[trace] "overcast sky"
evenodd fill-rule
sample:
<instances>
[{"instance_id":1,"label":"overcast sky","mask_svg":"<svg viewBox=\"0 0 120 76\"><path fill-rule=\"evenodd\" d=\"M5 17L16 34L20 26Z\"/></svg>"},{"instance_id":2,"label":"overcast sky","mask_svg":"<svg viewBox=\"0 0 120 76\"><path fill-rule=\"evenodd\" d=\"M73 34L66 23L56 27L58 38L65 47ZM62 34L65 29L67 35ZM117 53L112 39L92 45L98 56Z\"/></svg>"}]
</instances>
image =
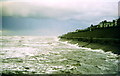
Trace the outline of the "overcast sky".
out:
<instances>
[{"instance_id":1,"label":"overcast sky","mask_svg":"<svg viewBox=\"0 0 120 76\"><path fill-rule=\"evenodd\" d=\"M1 18L2 16L2 21L3 29L5 32L5 34L12 35L61 35L70 31L73 31L77 29L83 29L89 26L91 25L89 24L96 24L103 20L110 20L117 19L118 14L118 1L120 0L2 0L0 3L1 3L0 8L2 8L2 13L0 13Z\"/></svg>"}]
</instances>

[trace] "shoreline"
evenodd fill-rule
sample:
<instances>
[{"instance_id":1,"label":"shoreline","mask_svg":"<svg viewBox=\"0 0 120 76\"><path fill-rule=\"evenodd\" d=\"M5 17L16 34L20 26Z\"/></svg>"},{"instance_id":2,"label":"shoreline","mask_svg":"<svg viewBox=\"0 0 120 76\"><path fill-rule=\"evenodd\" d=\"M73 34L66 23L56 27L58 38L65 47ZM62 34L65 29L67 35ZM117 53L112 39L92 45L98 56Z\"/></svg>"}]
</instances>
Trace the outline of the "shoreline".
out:
<instances>
[{"instance_id":1,"label":"shoreline","mask_svg":"<svg viewBox=\"0 0 120 76\"><path fill-rule=\"evenodd\" d=\"M115 45L111 43L111 44L102 44L102 43L94 42L94 40L92 40L93 42L92 42L88 40L88 42L85 41L79 41L75 39L65 39L65 38L60 38L60 41L68 41L69 43L71 43L71 44L78 44L79 47L86 47L86 48L91 48L91 49L102 49L103 51L108 52L108 51L111 51L112 53L120 55L120 45L119 44L116 44ZM112 45L111 44L112 44Z\"/></svg>"}]
</instances>

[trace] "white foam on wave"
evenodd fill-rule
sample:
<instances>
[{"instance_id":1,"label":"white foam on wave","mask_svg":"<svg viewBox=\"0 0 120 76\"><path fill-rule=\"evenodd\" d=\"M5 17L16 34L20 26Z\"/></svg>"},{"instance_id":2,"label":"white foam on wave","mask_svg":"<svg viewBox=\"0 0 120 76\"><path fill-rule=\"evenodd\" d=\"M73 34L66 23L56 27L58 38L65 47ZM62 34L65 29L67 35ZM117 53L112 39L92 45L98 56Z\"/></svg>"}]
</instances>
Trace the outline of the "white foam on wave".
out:
<instances>
[{"instance_id":1,"label":"white foam on wave","mask_svg":"<svg viewBox=\"0 0 120 76\"><path fill-rule=\"evenodd\" d=\"M18 47L8 47L10 48L5 48L1 51L4 51L5 55L4 57L6 58L19 57L25 57L26 55L31 56L35 56L33 55L37 54L36 49L35 48L27 47L22 48Z\"/></svg>"},{"instance_id":2,"label":"white foam on wave","mask_svg":"<svg viewBox=\"0 0 120 76\"><path fill-rule=\"evenodd\" d=\"M13 40L9 42L6 42L6 44L13 44L13 46L7 46L3 48L2 52L0 52L0 53L4 53L2 58L9 63L4 63L4 68L7 69L9 68L11 70L22 70L26 69L24 67L26 66L30 68L25 70L29 71L33 71L31 70L38 72L36 73L41 73L42 70L45 73L52 73L52 72L60 70L62 67L62 70L68 70L72 69L74 70L77 66L75 67L69 64L73 63L76 65L78 65L79 64L75 62L77 61L80 61L81 66L79 66L77 67L81 67L81 72L83 71L84 72L84 70L82 70L82 68L86 67L89 69L91 69L91 71L95 73L93 70L93 69L97 67L94 64L93 66L93 63L98 65L96 61L96 60L103 61L106 59L105 63L110 62L111 62L111 65L115 65L117 64L113 62L118 59L114 58L116 57L116 55L110 52L104 52L103 50L99 49L94 50L90 48L80 47L79 48L78 44L70 44L70 43L66 41L66 42L59 41L59 38L55 37L51 37L35 36L10 36L12 37L8 36L10 37L5 37L6 40ZM111 66L110 68L108 63L108 65L101 62L99 63L101 63L98 67L103 71L105 69L101 69L102 68L107 68L111 69ZM68 62L69 66L66 65L68 64L62 64L64 66L57 65L59 66L53 65L55 64L51 65L53 63L55 62L66 62L64 63ZM18 58L18 62L21 59L24 61L19 63L14 62L14 60L17 60ZM86 60L88 62L94 62L92 63L86 64ZM13 60L13 61L11 64L10 59ZM14 59L14 57L19 57L16 59ZM19 44L20 46L19 46L15 46ZM4 59L5 57L6 59L6 60ZM104 66L100 65L103 64L103 65ZM102 66L103 67L99 67L100 66ZM92 70L91 68L89 67L92 67ZM19 39L14 39L17 38ZM25 45L23 46L20 45ZM47 63L52 63L50 64ZM45 71L43 70L46 69ZM20 39L20 43L19 41ZM9 66L11 67L8 67Z\"/></svg>"},{"instance_id":3,"label":"white foam on wave","mask_svg":"<svg viewBox=\"0 0 120 76\"><path fill-rule=\"evenodd\" d=\"M79 45L77 44L71 44L67 41L63 42L59 42L65 44L69 46L71 46L71 48L77 48L77 49L82 47L77 46Z\"/></svg>"},{"instance_id":4,"label":"white foam on wave","mask_svg":"<svg viewBox=\"0 0 120 76\"><path fill-rule=\"evenodd\" d=\"M97 52L101 53L108 54L116 56L118 55L111 52L112 51L105 52L104 50L100 49L94 49L83 47L79 47L78 43L74 44L70 44L69 41L63 41L65 42L60 42L66 44L67 45L75 47L75 48L84 49L84 51L88 51Z\"/></svg>"}]
</instances>

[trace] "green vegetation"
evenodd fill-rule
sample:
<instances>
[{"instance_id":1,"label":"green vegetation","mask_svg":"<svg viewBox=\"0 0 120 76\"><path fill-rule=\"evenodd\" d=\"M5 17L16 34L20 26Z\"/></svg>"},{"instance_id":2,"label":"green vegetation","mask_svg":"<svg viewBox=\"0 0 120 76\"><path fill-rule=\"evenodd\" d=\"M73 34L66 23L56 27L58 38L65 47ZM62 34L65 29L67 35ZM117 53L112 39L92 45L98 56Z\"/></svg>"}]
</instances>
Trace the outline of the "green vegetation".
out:
<instances>
[{"instance_id":1,"label":"green vegetation","mask_svg":"<svg viewBox=\"0 0 120 76\"><path fill-rule=\"evenodd\" d=\"M95 29L92 31L83 31L85 32L81 31L83 32L77 31L68 33L60 37L67 38L77 38L86 37L99 38L120 38L120 27L110 27L108 28Z\"/></svg>"},{"instance_id":2,"label":"green vegetation","mask_svg":"<svg viewBox=\"0 0 120 76\"><path fill-rule=\"evenodd\" d=\"M120 48L120 27L119 22L120 24L120 19L116 19L118 20L113 20L112 22L105 20L101 22L97 25L93 25L93 24L89 27L83 30L77 30L73 32L70 32L61 36L58 36L62 39L70 40L74 41L78 41L75 43L79 43L80 41L87 42L89 42L85 45L79 45L84 47L87 46L92 43L98 43L104 45L109 45L113 47L117 47L115 48L120 49L119 46ZM114 53L120 54L119 50L117 50L115 49L114 51L112 50Z\"/></svg>"}]
</instances>

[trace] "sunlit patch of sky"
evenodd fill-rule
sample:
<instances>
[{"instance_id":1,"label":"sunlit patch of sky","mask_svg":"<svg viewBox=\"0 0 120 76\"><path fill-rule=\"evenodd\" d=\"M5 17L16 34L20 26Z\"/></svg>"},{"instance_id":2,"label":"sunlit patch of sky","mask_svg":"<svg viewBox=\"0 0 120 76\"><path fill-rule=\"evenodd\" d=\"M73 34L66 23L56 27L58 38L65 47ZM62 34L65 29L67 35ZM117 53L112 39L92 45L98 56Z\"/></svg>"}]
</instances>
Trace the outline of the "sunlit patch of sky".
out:
<instances>
[{"instance_id":1,"label":"sunlit patch of sky","mask_svg":"<svg viewBox=\"0 0 120 76\"><path fill-rule=\"evenodd\" d=\"M77 29L83 29L89 26L91 25L89 24L96 24L103 20L112 20L117 18L118 16L118 2L119 0L79 0L3 0L1 1L2 5L0 5L0 8L3 9L2 12L1 16L3 17L2 26L3 24L3 30L11 31L15 33L6 33L12 35L60 35L66 33L70 31L73 31Z\"/></svg>"}]
</instances>

